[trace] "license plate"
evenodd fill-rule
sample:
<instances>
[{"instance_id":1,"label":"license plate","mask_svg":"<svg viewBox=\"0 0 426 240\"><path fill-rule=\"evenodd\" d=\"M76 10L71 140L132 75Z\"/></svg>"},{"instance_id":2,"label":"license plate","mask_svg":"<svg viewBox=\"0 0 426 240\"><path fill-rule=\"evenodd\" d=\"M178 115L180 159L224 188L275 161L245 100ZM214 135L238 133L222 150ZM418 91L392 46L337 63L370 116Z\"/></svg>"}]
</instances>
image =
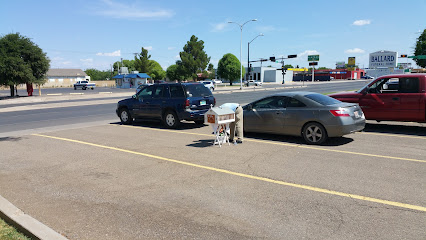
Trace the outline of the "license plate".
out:
<instances>
[{"instance_id":1,"label":"license plate","mask_svg":"<svg viewBox=\"0 0 426 240\"><path fill-rule=\"evenodd\" d=\"M354 111L355 118L360 118L360 115L358 111Z\"/></svg>"},{"instance_id":2,"label":"license plate","mask_svg":"<svg viewBox=\"0 0 426 240\"><path fill-rule=\"evenodd\" d=\"M203 101L200 101L200 105L206 105L206 101L205 100L201 100Z\"/></svg>"}]
</instances>

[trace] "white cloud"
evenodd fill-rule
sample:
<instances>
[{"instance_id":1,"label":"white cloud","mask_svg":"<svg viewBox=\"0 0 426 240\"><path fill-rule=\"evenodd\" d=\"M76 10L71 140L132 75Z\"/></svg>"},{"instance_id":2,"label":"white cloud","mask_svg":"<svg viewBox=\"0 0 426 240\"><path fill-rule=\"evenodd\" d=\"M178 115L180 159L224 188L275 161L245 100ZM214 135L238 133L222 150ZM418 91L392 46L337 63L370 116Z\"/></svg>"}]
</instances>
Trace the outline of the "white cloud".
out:
<instances>
[{"instance_id":1,"label":"white cloud","mask_svg":"<svg viewBox=\"0 0 426 240\"><path fill-rule=\"evenodd\" d=\"M151 46L145 46L147 47L142 47L145 49L149 51L150 51L154 48Z\"/></svg>"},{"instance_id":2,"label":"white cloud","mask_svg":"<svg viewBox=\"0 0 426 240\"><path fill-rule=\"evenodd\" d=\"M174 47L168 47L168 50L174 50L176 48Z\"/></svg>"},{"instance_id":3,"label":"white cloud","mask_svg":"<svg viewBox=\"0 0 426 240\"><path fill-rule=\"evenodd\" d=\"M180 60L180 55L176 55L175 58L176 60Z\"/></svg>"},{"instance_id":4,"label":"white cloud","mask_svg":"<svg viewBox=\"0 0 426 240\"><path fill-rule=\"evenodd\" d=\"M228 24L229 23L219 23L217 24L211 24L213 28L212 31L215 32L220 32L224 30Z\"/></svg>"},{"instance_id":5,"label":"white cloud","mask_svg":"<svg viewBox=\"0 0 426 240\"><path fill-rule=\"evenodd\" d=\"M121 50L116 50L118 51L115 51L111 53L102 53L100 52L95 55L99 56L112 56L114 57L121 56Z\"/></svg>"},{"instance_id":6,"label":"white cloud","mask_svg":"<svg viewBox=\"0 0 426 240\"><path fill-rule=\"evenodd\" d=\"M93 63L93 59L91 58L87 58L89 59L80 59L81 62L85 64L89 64Z\"/></svg>"},{"instance_id":7,"label":"white cloud","mask_svg":"<svg viewBox=\"0 0 426 240\"><path fill-rule=\"evenodd\" d=\"M298 57L301 57L307 55L319 55L319 52L315 50L306 50L303 52L298 54Z\"/></svg>"},{"instance_id":8,"label":"white cloud","mask_svg":"<svg viewBox=\"0 0 426 240\"><path fill-rule=\"evenodd\" d=\"M100 10L94 11L99 15L115 18L122 19L128 19L132 20L137 19L160 18L169 18L173 16L174 12L170 10L166 9L157 9L155 10L146 8L145 6L141 6L136 4L124 4L110 0L102 0L102 6L99 7Z\"/></svg>"},{"instance_id":9,"label":"white cloud","mask_svg":"<svg viewBox=\"0 0 426 240\"><path fill-rule=\"evenodd\" d=\"M347 53L351 53L349 54L358 53L364 53L365 51L361 49L357 48L353 48L355 49L348 49L343 52Z\"/></svg>"},{"instance_id":10,"label":"white cloud","mask_svg":"<svg viewBox=\"0 0 426 240\"><path fill-rule=\"evenodd\" d=\"M355 21L354 21L352 25L359 26L368 25L372 22L369 20L357 20Z\"/></svg>"}]
</instances>

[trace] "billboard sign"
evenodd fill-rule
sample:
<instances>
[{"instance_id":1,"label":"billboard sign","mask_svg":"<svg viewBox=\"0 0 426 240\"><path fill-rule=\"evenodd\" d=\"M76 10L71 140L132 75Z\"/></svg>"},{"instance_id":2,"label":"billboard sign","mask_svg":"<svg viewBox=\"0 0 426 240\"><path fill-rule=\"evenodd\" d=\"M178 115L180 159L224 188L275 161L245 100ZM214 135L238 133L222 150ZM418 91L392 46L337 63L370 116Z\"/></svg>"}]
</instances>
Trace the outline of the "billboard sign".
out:
<instances>
[{"instance_id":1,"label":"billboard sign","mask_svg":"<svg viewBox=\"0 0 426 240\"><path fill-rule=\"evenodd\" d=\"M355 61L356 63L355 58L356 57L348 57L348 66L353 67L355 66Z\"/></svg>"},{"instance_id":2,"label":"billboard sign","mask_svg":"<svg viewBox=\"0 0 426 240\"><path fill-rule=\"evenodd\" d=\"M377 51L379 52L370 53L369 56L369 68L393 68L397 67L397 61L398 57L397 52L387 51Z\"/></svg>"},{"instance_id":3,"label":"billboard sign","mask_svg":"<svg viewBox=\"0 0 426 240\"><path fill-rule=\"evenodd\" d=\"M345 62L343 61L341 62L336 62L336 68L339 68L337 69L341 68L345 68Z\"/></svg>"}]
</instances>

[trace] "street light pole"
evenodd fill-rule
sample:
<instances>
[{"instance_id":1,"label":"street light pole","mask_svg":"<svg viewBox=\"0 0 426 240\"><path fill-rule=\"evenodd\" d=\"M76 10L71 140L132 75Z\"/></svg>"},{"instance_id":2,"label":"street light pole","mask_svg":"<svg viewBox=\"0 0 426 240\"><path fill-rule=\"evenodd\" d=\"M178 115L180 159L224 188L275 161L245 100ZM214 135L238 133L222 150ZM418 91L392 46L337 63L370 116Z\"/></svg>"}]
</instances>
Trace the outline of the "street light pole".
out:
<instances>
[{"instance_id":1,"label":"street light pole","mask_svg":"<svg viewBox=\"0 0 426 240\"><path fill-rule=\"evenodd\" d=\"M240 90L242 90L242 66L243 68L242 63L242 34L243 26L247 23L251 21L257 21L257 19L253 19L251 20L244 22L246 23L241 24L234 22L231 21L227 23L233 23L237 24L240 28L240 33L241 31L240 36Z\"/></svg>"},{"instance_id":2,"label":"street light pole","mask_svg":"<svg viewBox=\"0 0 426 240\"><path fill-rule=\"evenodd\" d=\"M249 77L250 69L249 52L250 43L254 41L257 37L262 36L264 36L263 33L261 33L258 35L253 39L249 42L248 43L248 61L247 65L248 64L247 72L246 76L247 74L247 77ZM247 80L251 80L247 78L246 80L249 81Z\"/></svg>"}]
</instances>

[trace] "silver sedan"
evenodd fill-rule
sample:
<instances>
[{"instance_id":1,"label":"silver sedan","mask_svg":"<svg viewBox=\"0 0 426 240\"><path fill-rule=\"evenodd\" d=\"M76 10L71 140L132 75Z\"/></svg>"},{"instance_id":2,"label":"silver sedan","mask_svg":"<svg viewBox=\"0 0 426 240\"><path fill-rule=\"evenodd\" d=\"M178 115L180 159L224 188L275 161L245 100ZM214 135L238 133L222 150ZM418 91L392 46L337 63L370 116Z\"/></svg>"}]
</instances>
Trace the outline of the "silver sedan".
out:
<instances>
[{"instance_id":1,"label":"silver sedan","mask_svg":"<svg viewBox=\"0 0 426 240\"><path fill-rule=\"evenodd\" d=\"M321 144L329 137L337 137L363 130L365 126L365 118L361 109L357 104L349 103L345 103L324 95L312 92L284 92L269 96L253 102L243 107L244 111L244 131L251 132L267 133L298 136L302 136L308 144Z\"/></svg>"}]
</instances>

